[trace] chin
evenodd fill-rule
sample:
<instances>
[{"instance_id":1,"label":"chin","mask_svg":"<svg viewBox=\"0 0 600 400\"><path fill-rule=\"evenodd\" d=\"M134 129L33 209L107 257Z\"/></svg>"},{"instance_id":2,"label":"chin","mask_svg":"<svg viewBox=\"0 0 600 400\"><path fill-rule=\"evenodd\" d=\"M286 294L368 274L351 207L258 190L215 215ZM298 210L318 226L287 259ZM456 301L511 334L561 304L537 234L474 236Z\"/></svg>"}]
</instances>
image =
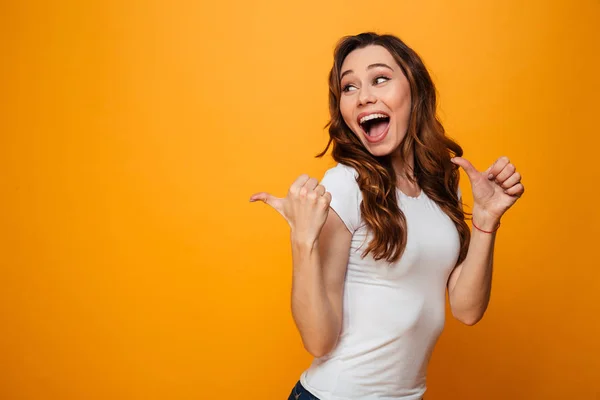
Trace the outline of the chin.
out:
<instances>
[{"instance_id":1,"label":"chin","mask_svg":"<svg viewBox=\"0 0 600 400\"><path fill-rule=\"evenodd\" d=\"M401 140L399 144L397 140L390 140L393 139L388 137L389 140L384 140L383 142L375 144L369 142L365 140L362 140L363 145L371 155L378 157L383 157L391 154L397 150L400 146Z\"/></svg>"},{"instance_id":2,"label":"chin","mask_svg":"<svg viewBox=\"0 0 600 400\"><path fill-rule=\"evenodd\" d=\"M383 157L388 155L392 153L393 149L387 147L379 146L375 147L377 148L371 148L367 146L365 146L369 153L376 157Z\"/></svg>"}]
</instances>

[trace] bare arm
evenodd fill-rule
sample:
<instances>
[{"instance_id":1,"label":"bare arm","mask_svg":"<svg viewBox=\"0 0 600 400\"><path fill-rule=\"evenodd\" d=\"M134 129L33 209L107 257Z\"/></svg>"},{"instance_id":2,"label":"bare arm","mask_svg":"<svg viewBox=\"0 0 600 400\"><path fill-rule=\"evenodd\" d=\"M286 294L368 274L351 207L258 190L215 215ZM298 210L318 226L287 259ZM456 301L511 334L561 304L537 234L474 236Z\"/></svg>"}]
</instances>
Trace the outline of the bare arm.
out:
<instances>
[{"instance_id":1,"label":"bare arm","mask_svg":"<svg viewBox=\"0 0 600 400\"><path fill-rule=\"evenodd\" d=\"M451 274L448 281L448 291L452 314L459 320L471 326L481 320L488 306L491 292L494 249L496 234L481 232L476 227L488 232L495 231L502 216L524 193L524 187L521 182L521 176L507 157L500 157L487 170L480 172L467 160L462 157L455 157L450 160L464 169L472 186L474 203L473 212L473 222L474 226L466 258Z\"/></svg>"},{"instance_id":2,"label":"bare arm","mask_svg":"<svg viewBox=\"0 0 600 400\"><path fill-rule=\"evenodd\" d=\"M449 299L453 317L468 325L474 325L482 318L488 306L491 294L494 248L496 233L488 234L473 228L467 256L464 261L456 267L450 276L448 283ZM474 212L473 218L478 227L490 231L497 225L497 221L481 218Z\"/></svg>"},{"instance_id":3,"label":"bare arm","mask_svg":"<svg viewBox=\"0 0 600 400\"><path fill-rule=\"evenodd\" d=\"M293 275L291 304L293 317L301 336L304 346L312 355L319 357L331 351L337 342L342 324L342 302L345 277L352 235L339 216L334 212L330 212L331 194L315 179L303 174L292 184L285 198L278 198L266 192L260 192L251 196L250 201L262 201L274 208L287 220L291 228L291 235L293 266Z\"/></svg>"},{"instance_id":4,"label":"bare arm","mask_svg":"<svg viewBox=\"0 0 600 400\"><path fill-rule=\"evenodd\" d=\"M325 223L317 241L313 243L305 243L296 239L292 233L293 279L292 286L292 314L306 350L316 357L320 357L330 352L336 346L342 325L342 308L344 284L352 235L338 215L330 210Z\"/></svg>"}]
</instances>

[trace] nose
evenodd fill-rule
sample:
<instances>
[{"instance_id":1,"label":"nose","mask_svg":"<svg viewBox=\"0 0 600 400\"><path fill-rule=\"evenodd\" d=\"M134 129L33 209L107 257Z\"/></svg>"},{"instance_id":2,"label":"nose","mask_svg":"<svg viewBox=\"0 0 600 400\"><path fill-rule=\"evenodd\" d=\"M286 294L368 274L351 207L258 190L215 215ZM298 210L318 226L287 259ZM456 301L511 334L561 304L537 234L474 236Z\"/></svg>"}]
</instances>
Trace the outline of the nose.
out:
<instances>
[{"instance_id":1,"label":"nose","mask_svg":"<svg viewBox=\"0 0 600 400\"><path fill-rule=\"evenodd\" d=\"M363 106L368 104L371 103L371 104L376 102L376 98L368 88L361 88L358 97L358 102L360 106Z\"/></svg>"}]
</instances>

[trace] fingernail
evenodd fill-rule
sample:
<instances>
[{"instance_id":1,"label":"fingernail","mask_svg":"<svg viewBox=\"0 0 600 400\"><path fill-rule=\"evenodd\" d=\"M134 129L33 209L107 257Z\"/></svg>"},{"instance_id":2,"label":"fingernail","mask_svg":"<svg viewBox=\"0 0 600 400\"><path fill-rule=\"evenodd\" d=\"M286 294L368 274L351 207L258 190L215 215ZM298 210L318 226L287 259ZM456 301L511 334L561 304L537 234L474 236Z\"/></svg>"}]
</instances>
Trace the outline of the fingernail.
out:
<instances>
[{"instance_id":1,"label":"fingernail","mask_svg":"<svg viewBox=\"0 0 600 400\"><path fill-rule=\"evenodd\" d=\"M493 179L494 175L493 174L489 174L488 177L488 179L491 179L489 180Z\"/></svg>"}]
</instances>

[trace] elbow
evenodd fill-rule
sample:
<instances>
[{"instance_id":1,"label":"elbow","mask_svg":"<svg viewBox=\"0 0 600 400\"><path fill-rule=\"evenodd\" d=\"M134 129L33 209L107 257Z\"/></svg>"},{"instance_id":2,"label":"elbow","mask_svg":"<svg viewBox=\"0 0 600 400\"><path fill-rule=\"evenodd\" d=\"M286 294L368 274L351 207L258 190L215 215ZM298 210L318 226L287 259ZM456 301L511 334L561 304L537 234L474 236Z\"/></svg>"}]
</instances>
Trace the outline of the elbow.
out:
<instances>
[{"instance_id":1,"label":"elbow","mask_svg":"<svg viewBox=\"0 0 600 400\"><path fill-rule=\"evenodd\" d=\"M487 310L488 302L483 302L475 304L464 304L464 302L452 301L452 298L450 302L450 307L453 317L465 325L470 326L476 325L480 321L482 320L484 315Z\"/></svg>"},{"instance_id":2,"label":"elbow","mask_svg":"<svg viewBox=\"0 0 600 400\"><path fill-rule=\"evenodd\" d=\"M324 356L331 352L335 346L335 343L325 343L325 342L310 344L306 342L303 342L305 350L309 353L315 358L319 358Z\"/></svg>"},{"instance_id":3,"label":"elbow","mask_svg":"<svg viewBox=\"0 0 600 400\"><path fill-rule=\"evenodd\" d=\"M304 346L305 350L315 358L319 358L324 356L330 352L332 348L324 346L308 346L305 344Z\"/></svg>"},{"instance_id":4,"label":"elbow","mask_svg":"<svg viewBox=\"0 0 600 400\"><path fill-rule=\"evenodd\" d=\"M308 348L310 347L304 346L305 350L312 356L316 358L318 358L322 357L327 354L327 352L316 349Z\"/></svg>"},{"instance_id":5,"label":"elbow","mask_svg":"<svg viewBox=\"0 0 600 400\"><path fill-rule=\"evenodd\" d=\"M478 322L482 320L485 311L482 312L459 313L457 313L453 312L453 315L455 319L456 319L465 325L469 326L473 326L477 324Z\"/></svg>"},{"instance_id":6,"label":"elbow","mask_svg":"<svg viewBox=\"0 0 600 400\"><path fill-rule=\"evenodd\" d=\"M480 317L464 317L460 318L457 318L459 321L468 326L473 326L477 324L482 318Z\"/></svg>"}]
</instances>

